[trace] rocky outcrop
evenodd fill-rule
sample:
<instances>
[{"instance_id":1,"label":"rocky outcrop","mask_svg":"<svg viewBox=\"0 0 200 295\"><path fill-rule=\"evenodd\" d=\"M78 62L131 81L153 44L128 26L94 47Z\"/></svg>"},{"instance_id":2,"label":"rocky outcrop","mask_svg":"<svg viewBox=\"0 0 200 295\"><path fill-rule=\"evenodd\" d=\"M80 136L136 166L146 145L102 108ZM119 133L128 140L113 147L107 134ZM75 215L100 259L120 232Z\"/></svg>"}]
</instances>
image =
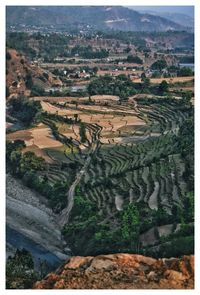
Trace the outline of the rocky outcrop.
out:
<instances>
[{"instance_id":1,"label":"rocky outcrop","mask_svg":"<svg viewBox=\"0 0 200 295\"><path fill-rule=\"evenodd\" d=\"M184 256L181 258L159 259L158 260L140 255L132 254L114 254L112 255L101 255L94 257L83 257L77 256L70 259L54 273L50 273L41 281L34 284L33 288L36 289L194 289L194 256Z\"/></svg>"}]
</instances>

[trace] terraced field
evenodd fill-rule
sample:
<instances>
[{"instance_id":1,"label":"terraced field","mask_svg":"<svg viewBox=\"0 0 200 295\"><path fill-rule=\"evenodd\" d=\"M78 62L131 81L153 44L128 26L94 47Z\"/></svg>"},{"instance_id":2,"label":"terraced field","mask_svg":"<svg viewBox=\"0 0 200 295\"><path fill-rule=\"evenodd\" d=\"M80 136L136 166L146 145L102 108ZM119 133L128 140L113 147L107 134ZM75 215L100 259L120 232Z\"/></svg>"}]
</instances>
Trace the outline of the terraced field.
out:
<instances>
[{"instance_id":1,"label":"terraced field","mask_svg":"<svg viewBox=\"0 0 200 295\"><path fill-rule=\"evenodd\" d=\"M182 199L189 191L188 183L184 175L187 171L187 166L180 151L178 137L179 129L191 116L191 107L182 104L173 99L169 100L157 98L146 100L141 97L132 98L127 102L119 102L113 98L105 104L99 97L99 101L94 99L92 104L85 103L82 98L74 105L71 100L63 102L55 99L50 102L42 101L43 110L49 115L43 118L43 124L36 128L28 130L24 137L25 141L31 150L30 142L34 140L34 144L49 160L46 165L46 170L38 172L40 176L46 177L52 186L58 182L68 183L69 188L74 185L73 190L79 189L79 193L98 207L99 213L108 224L115 223L115 217L127 204L143 202L149 210L155 210L162 209L170 215L175 205L182 206ZM18 137L18 132L7 135L11 140ZM84 128L84 141L81 133L80 128ZM68 192L66 192L66 207L68 203ZM46 138L39 135L42 131Z\"/></svg>"}]
</instances>

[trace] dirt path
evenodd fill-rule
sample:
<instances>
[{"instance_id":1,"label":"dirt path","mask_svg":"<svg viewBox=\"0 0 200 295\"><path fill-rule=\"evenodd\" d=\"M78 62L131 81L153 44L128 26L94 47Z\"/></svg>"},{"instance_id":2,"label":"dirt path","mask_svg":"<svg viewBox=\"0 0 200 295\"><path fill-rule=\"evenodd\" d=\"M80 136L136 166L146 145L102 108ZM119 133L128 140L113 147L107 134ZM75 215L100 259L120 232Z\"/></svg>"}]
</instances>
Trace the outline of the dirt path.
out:
<instances>
[{"instance_id":1,"label":"dirt path","mask_svg":"<svg viewBox=\"0 0 200 295\"><path fill-rule=\"evenodd\" d=\"M79 184L89 165L91 161L92 157L91 157L96 151L99 145L100 132L102 131L98 130L96 135L96 139L93 144L91 148L87 158L84 165L81 170L77 173L75 181L74 181L69 190L67 196L68 194L68 203L67 207L63 209L59 217L58 222L61 227L68 223L69 216L74 204L74 199L75 189L78 184Z\"/></svg>"}]
</instances>

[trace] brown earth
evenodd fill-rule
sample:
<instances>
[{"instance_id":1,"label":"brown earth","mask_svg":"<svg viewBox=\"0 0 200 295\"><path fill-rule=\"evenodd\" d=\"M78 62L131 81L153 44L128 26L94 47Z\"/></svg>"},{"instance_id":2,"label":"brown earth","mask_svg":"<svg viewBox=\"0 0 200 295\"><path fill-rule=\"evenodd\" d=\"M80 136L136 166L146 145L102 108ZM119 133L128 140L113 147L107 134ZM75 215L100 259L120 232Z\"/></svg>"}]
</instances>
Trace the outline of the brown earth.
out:
<instances>
[{"instance_id":1,"label":"brown earth","mask_svg":"<svg viewBox=\"0 0 200 295\"><path fill-rule=\"evenodd\" d=\"M33 128L25 130L22 130L7 134L6 138L11 141L14 140L24 140L27 147L34 146L32 147L37 147L41 149L51 147L57 147L62 146L62 143L61 143L53 137L51 130L49 127L41 123L39 125Z\"/></svg>"},{"instance_id":2,"label":"brown earth","mask_svg":"<svg viewBox=\"0 0 200 295\"><path fill-rule=\"evenodd\" d=\"M6 86L8 87L10 95L9 98L13 96L22 95L30 96L30 89L27 88L26 82L28 76L31 76L33 84L33 86L37 86L42 88L54 86L61 86L62 82L58 78L54 76L49 72L42 69L39 66L30 64L23 56L14 49L6 49L7 56L6 65Z\"/></svg>"},{"instance_id":3,"label":"brown earth","mask_svg":"<svg viewBox=\"0 0 200 295\"><path fill-rule=\"evenodd\" d=\"M188 77L180 77L164 78L150 78L150 82L153 84L157 84L162 82L164 80L168 82L169 83L184 82L192 81L194 78L194 76L190 76ZM140 83L141 81L140 77L139 79L134 79L132 80L136 83Z\"/></svg>"},{"instance_id":4,"label":"brown earth","mask_svg":"<svg viewBox=\"0 0 200 295\"><path fill-rule=\"evenodd\" d=\"M77 256L70 259L54 273L50 273L41 281L35 283L32 289L194 289L194 256L184 256L181 258L159 259L158 260L140 255L134 254L114 254L112 255L101 255L94 257L83 257Z\"/></svg>"}]
</instances>

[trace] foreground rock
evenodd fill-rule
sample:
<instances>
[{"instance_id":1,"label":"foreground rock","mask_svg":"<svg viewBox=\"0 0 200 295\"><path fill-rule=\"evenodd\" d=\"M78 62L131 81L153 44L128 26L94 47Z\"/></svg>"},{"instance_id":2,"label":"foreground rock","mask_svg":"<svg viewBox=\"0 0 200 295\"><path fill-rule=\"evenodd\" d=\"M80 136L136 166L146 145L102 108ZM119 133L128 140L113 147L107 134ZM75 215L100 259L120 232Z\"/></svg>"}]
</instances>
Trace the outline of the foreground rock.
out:
<instances>
[{"instance_id":1,"label":"foreground rock","mask_svg":"<svg viewBox=\"0 0 200 295\"><path fill-rule=\"evenodd\" d=\"M112 255L101 255L94 257L73 257L66 262L63 266L54 273L48 274L45 279L39 282L36 282L33 287L35 289L194 289L194 256L183 256L182 258L158 259L158 260L140 255L130 254L114 254Z\"/></svg>"}]
</instances>

